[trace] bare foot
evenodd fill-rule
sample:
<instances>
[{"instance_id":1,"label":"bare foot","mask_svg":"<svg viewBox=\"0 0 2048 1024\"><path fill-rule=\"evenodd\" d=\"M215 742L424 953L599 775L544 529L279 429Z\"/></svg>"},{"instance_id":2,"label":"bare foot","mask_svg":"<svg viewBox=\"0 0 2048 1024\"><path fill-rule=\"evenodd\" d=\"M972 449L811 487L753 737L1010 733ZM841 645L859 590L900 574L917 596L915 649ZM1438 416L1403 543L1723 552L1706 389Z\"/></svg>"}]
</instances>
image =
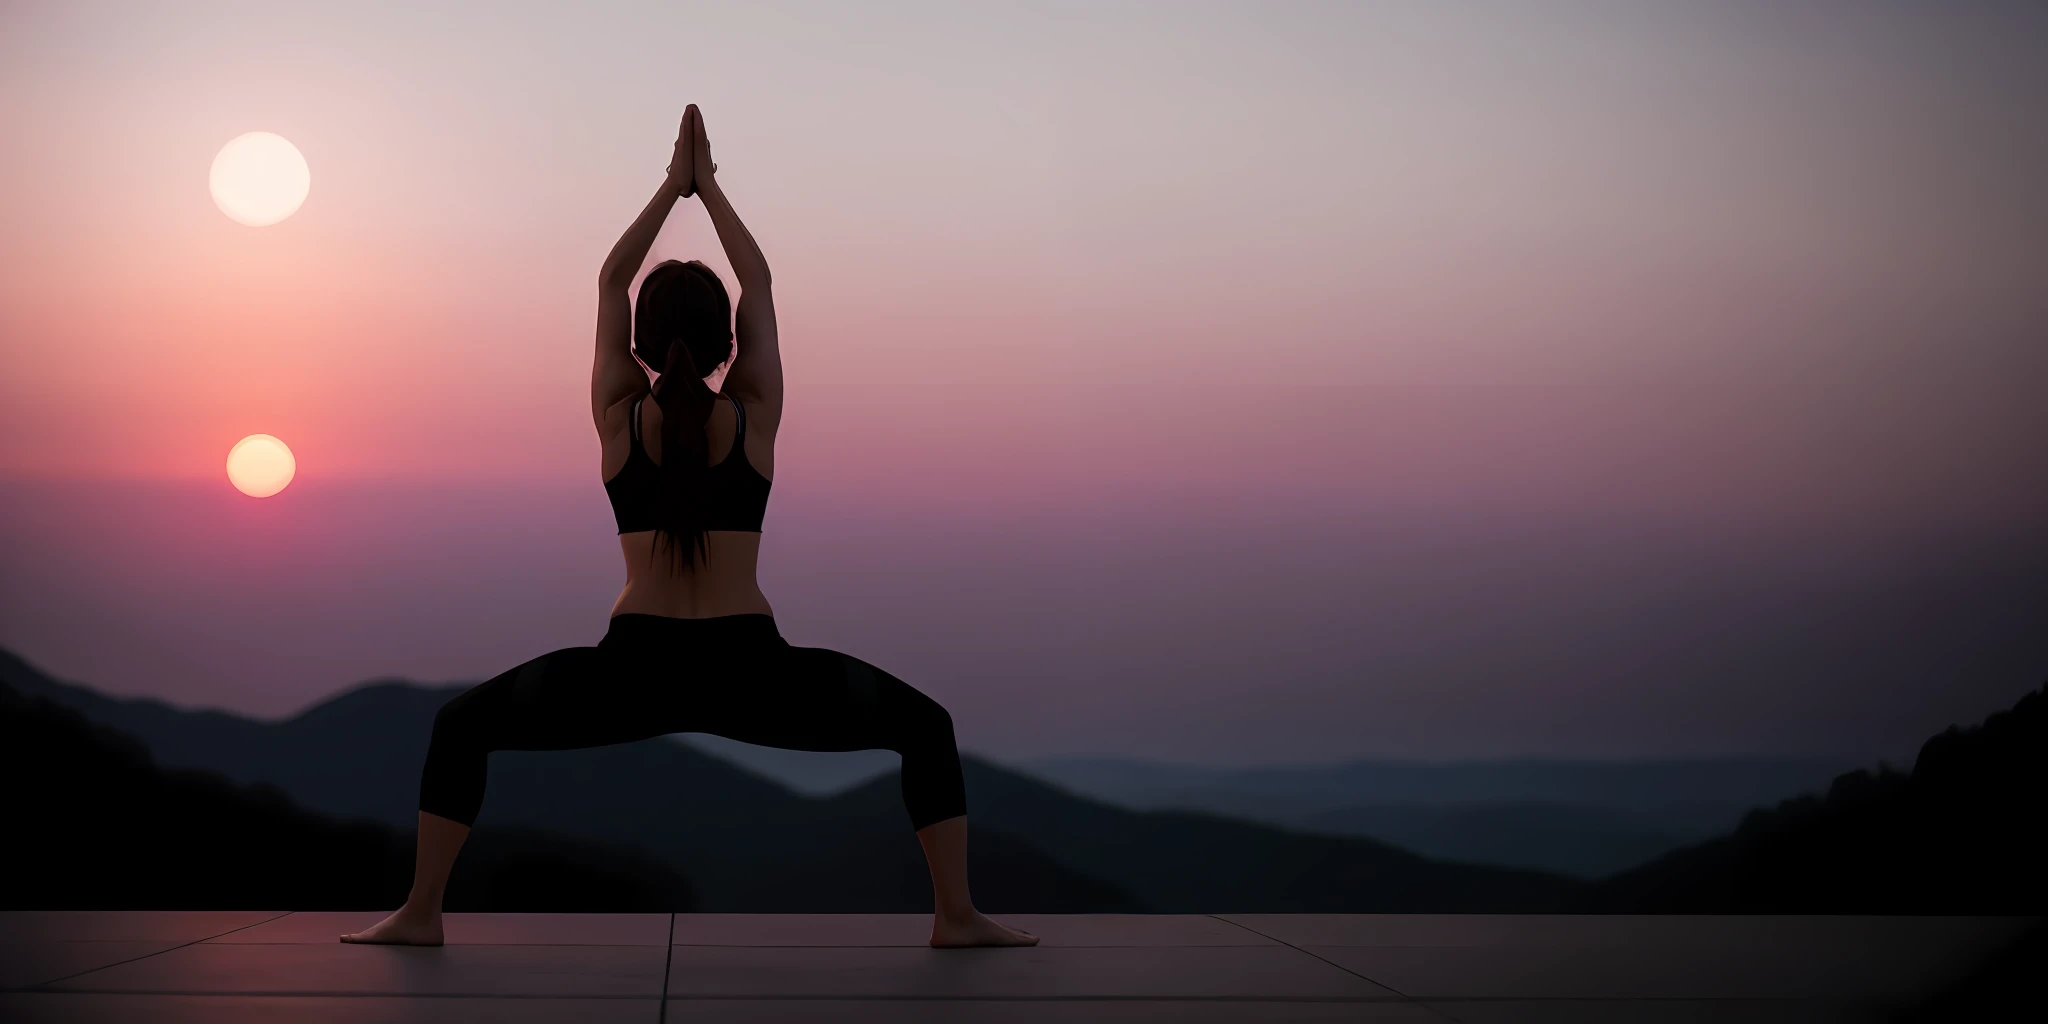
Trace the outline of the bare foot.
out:
<instances>
[{"instance_id":1,"label":"bare foot","mask_svg":"<svg viewBox=\"0 0 2048 1024\"><path fill-rule=\"evenodd\" d=\"M443 932L440 914L427 915L402 907L382 921L360 932L340 935L340 941L346 943L414 945L421 946L443 946Z\"/></svg>"},{"instance_id":2,"label":"bare foot","mask_svg":"<svg viewBox=\"0 0 2048 1024\"><path fill-rule=\"evenodd\" d=\"M950 921L944 918L935 918L930 945L935 948L994 947L1035 946L1039 941L1037 936L1004 926L977 912L969 921Z\"/></svg>"}]
</instances>

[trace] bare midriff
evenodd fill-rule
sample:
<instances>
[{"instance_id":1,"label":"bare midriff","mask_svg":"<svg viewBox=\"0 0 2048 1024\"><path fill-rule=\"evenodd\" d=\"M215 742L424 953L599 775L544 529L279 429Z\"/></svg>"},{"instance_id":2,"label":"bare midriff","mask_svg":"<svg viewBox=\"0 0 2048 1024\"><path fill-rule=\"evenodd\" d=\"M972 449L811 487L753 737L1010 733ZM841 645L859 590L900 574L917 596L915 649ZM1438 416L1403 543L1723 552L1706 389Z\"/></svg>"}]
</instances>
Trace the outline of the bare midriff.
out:
<instances>
[{"instance_id":1,"label":"bare midriff","mask_svg":"<svg viewBox=\"0 0 2048 1024\"><path fill-rule=\"evenodd\" d=\"M672 570L669 552L658 544L656 531L633 532L619 537L627 568L627 581L610 614L638 613L683 618L700 618L741 614L774 614L758 584L756 572L762 533L745 531L713 530L705 534L705 553L692 568Z\"/></svg>"}]
</instances>

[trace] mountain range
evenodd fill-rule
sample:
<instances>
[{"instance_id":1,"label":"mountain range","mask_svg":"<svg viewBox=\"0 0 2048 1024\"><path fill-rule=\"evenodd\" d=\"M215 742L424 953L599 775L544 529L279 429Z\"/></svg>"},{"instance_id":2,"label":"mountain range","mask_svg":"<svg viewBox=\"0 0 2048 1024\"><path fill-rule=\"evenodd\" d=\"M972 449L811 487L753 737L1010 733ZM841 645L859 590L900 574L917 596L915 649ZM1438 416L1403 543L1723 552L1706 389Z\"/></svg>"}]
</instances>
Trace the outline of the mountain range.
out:
<instances>
[{"instance_id":1,"label":"mountain range","mask_svg":"<svg viewBox=\"0 0 2048 1024\"><path fill-rule=\"evenodd\" d=\"M1536 869L1593 879L1646 863L1661 854L1732 830L1749 810L1801 794L1824 790L1837 775L1859 765L1851 758L1749 758L1608 760L1510 759L1443 762L1363 760L1328 765L1233 767L1171 764L1112 757L1061 757L1023 761L1018 767L1073 791L1136 809L1197 810L1300 830L1370 837L1435 858Z\"/></svg>"},{"instance_id":2,"label":"mountain range","mask_svg":"<svg viewBox=\"0 0 2048 1024\"><path fill-rule=\"evenodd\" d=\"M1581 886L1559 875L1434 861L1369 839L1302 833L1190 811L1137 812L1095 801L971 756L964 759L972 832L970 863L977 901L984 909L1047 912L1550 911L1568 906ZM831 797L812 798L667 738L586 750L495 753L481 827L528 828L645 855L684 875L704 911L902 912L930 909L930 881L900 798L895 771ZM208 770L238 783L271 785L311 812L410 831L415 821L418 774L436 710L462 688L379 682L354 688L282 722L260 722L217 711L187 711L154 700L114 698L48 677L15 656L0 654L0 682L73 708L94 722L137 737L166 768Z\"/></svg>"},{"instance_id":3,"label":"mountain range","mask_svg":"<svg viewBox=\"0 0 2048 1024\"><path fill-rule=\"evenodd\" d=\"M970 856L978 904L992 911L1656 913L2041 913L2048 845L2037 833L2048 792L2048 697L2038 690L1977 726L1949 729L1925 743L1909 773L1885 767L1838 775L1826 791L1751 810L1727 835L1692 844L1602 881L1436 860L1371 840L1307 832L1194 811L1124 809L977 758L964 758L973 834ZM676 741L656 739L589 750L493 754L490 790L477 833L518 836L568 855L581 850L616 878L660 886L647 864L686 880L691 906L706 911L885 912L929 910L930 884L891 772L830 796L807 796ZM436 709L460 689L387 682L363 685L278 723L108 696L48 677L0 651L0 682L138 740L168 772L206 772L328 818L410 833L420 763ZM46 838L95 813L94 790L71 793L91 765L75 756L72 771L38 771L33 755L12 767L28 795L12 814ZM131 848L182 826L158 814L125 832ZM142 806L129 799L114 817Z\"/></svg>"}]
</instances>

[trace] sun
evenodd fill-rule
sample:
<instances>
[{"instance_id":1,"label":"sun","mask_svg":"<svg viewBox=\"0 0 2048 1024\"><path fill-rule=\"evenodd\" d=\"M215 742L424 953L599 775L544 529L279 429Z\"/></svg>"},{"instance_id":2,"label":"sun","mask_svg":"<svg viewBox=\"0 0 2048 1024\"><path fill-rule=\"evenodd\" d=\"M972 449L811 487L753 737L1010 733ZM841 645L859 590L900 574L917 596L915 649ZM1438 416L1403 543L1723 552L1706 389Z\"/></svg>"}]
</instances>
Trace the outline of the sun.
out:
<instances>
[{"instance_id":1,"label":"sun","mask_svg":"<svg viewBox=\"0 0 2048 1024\"><path fill-rule=\"evenodd\" d=\"M289 448L279 439L269 434L255 434L244 438L234 445L227 457L226 468L229 479L237 489L252 497L268 497L281 491L294 479L296 468L295 459Z\"/></svg>"},{"instance_id":2,"label":"sun","mask_svg":"<svg viewBox=\"0 0 2048 1024\"><path fill-rule=\"evenodd\" d=\"M258 131L243 134L225 143L212 162L209 181L210 192L218 207L229 217L248 226L265 226L289 218L305 201L310 187L310 172L304 157L291 142L274 133Z\"/></svg>"}]
</instances>

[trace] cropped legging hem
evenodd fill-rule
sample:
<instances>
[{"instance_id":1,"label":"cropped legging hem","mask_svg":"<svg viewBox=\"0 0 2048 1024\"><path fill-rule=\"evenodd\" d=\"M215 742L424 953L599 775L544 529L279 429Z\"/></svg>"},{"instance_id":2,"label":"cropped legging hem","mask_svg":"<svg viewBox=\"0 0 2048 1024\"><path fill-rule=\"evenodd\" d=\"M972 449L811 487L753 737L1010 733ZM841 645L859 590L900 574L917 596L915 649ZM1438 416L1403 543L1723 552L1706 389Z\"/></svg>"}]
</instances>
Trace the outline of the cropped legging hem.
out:
<instances>
[{"instance_id":1,"label":"cropped legging hem","mask_svg":"<svg viewBox=\"0 0 2048 1024\"><path fill-rule=\"evenodd\" d=\"M530 660L452 698L437 714L420 784L419 810L470 826L482 807L490 752L505 750L566 750L629 742L671 733L702 732L757 745L812 751L892 750L901 756L901 793L914 829L966 814L964 786L951 718L943 707L902 680L860 659L828 649L790 646L780 635L771 616L757 613L694 619L626 613L615 617L598 646L560 649Z\"/></svg>"}]
</instances>

